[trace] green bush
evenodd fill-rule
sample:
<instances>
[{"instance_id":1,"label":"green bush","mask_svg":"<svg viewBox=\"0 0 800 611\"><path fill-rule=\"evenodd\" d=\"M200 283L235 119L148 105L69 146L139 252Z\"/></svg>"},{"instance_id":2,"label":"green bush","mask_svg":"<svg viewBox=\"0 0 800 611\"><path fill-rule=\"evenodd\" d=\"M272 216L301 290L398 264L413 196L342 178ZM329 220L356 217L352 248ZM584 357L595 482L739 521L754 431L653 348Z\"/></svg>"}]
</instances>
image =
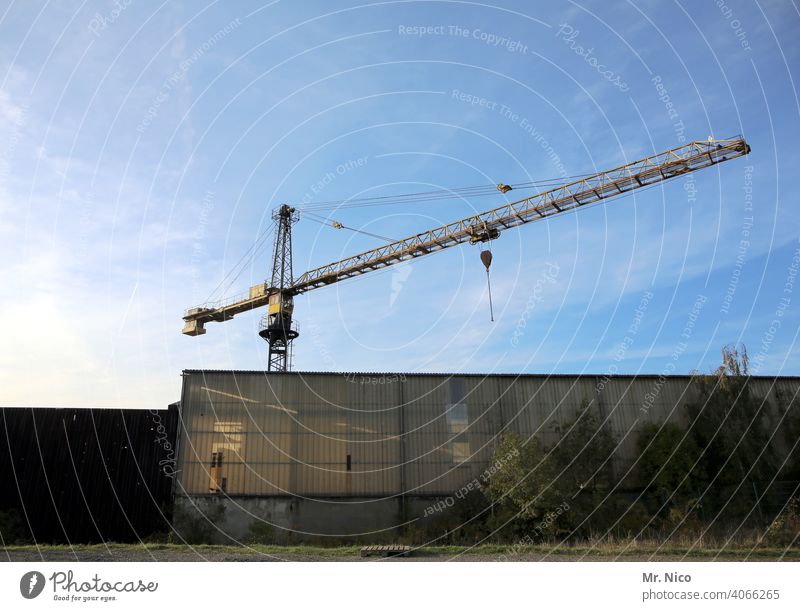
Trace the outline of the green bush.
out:
<instances>
[{"instance_id":1,"label":"green bush","mask_svg":"<svg viewBox=\"0 0 800 611\"><path fill-rule=\"evenodd\" d=\"M529 538L534 541L559 539L569 535L581 537L608 530L616 519L623 515L627 506L621 500L609 495L613 485L611 458L616 444L610 431L585 404L579 410L572 421L555 429L561 439L547 450L535 436L527 441L514 434L504 437L494 454L499 470L490 478L486 491L487 497L499 507L503 519L513 518L503 533L507 536ZM513 456L513 460L502 460L507 456Z\"/></svg>"}]
</instances>

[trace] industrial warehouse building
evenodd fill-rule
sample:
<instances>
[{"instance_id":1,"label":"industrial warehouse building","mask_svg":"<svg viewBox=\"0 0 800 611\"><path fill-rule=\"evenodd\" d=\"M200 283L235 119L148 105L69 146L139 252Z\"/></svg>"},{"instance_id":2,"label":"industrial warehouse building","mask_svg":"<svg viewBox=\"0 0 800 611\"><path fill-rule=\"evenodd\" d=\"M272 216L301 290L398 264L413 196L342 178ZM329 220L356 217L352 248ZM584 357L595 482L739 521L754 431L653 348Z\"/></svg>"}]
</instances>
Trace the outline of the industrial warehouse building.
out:
<instances>
[{"instance_id":1,"label":"industrial warehouse building","mask_svg":"<svg viewBox=\"0 0 800 611\"><path fill-rule=\"evenodd\" d=\"M583 405L607 422L618 443L612 462L614 473L623 491L628 485L637 454L637 434L649 423L673 422L686 425L685 404L692 400L691 376L485 375L292 373L186 370L183 377L176 516L213 523L215 540L243 540L255 529L272 528L277 540L319 536L387 537L405 523L421 516L430 504L448 497L492 466L495 450L503 434L538 435L547 446L558 440L557 425L571 421ZM781 402L795 397L800 387L800 378L750 377L752 394L764 400L764 414L773 432L781 425ZM773 443L784 446L783 436L775 434Z\"/></svg>"}]
</instances>

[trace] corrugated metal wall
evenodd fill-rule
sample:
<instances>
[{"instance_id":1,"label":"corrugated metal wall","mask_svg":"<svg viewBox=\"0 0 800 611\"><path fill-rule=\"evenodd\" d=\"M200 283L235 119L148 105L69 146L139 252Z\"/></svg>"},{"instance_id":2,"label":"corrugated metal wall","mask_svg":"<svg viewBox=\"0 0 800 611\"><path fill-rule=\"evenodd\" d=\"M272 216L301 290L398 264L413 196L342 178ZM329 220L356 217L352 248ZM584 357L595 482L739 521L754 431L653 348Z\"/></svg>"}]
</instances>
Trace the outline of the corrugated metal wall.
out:
<instances>
[{"instance_id":1,"label":"corrugated metal wall","mask_svg":"<svg viewBox=\"0 0 800 611\"><path fill-rule=\"evenodd\" d=\"M683 421L691 387L689 376L658 377L538 376L436 375L232 372L228 371L185 371L182 409L184 424L181 458L181 485L187 494L338 496L384 497L395 495L449 495L489 467L502 433L537 434L549 445L560 437L554 428L573 419L579 406L586 405L608 423L619 444L614 457L615 470L622 474L635 458L638 433L647 422ZM756 395L774 397L775 388L782 388L790 396L797 392L800 378L751 378Z\"/></svg>"},{"instance_id":2,"label":"corrugated metal wall","mask_svg":"<svg viewBox=\"0 0 800 611\"><path fill-rule=\"evenodd\" d=\"M0 476L4 484L0 497L0 511L13 511L21 522L26 537L40 543L135 542L154 532L167 532L177 458L176 437L179 421L178 409L176 404L168 410L16 408L0 408L0 450L4 456L0 463ZM3 539L7 544L22 533L4 532Z\"/></svg>"}]
</instances>

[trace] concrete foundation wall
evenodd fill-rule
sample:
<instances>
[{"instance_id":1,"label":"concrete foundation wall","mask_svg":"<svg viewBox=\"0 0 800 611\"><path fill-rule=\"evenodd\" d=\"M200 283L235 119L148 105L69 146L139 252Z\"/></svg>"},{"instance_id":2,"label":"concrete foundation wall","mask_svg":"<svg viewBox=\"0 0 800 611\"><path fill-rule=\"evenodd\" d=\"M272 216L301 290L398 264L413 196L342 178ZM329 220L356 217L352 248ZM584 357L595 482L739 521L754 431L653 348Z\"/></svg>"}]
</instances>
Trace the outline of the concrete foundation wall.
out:
<instances>
[{"instance_id":1,"label":"concrete foundation wall","mask_svg":"<svg viewBox=\"0 0 800 611\"><path fill-rule=\"evenodd\" d=\"M222 497L210 496L180 496L175 499L175 530L189 541L195 536L218 543L287 543L305 541L337 540L382 541L396 534L400 526L406 521L403 517L403 505L412 518L423 515L425 508L437 499L407 499L405 503L399 498L347 499L309 499L286 497Z\"/></svg>"},{"instance_id":2,"label":"concrete foundation wall","mask_svg":"<svg viewBox=\"0 0 800 611\"><path fill-rule=\"evenodd\" d=\"M209 496L176 496L175 527L180 535L189 539L201 533L200 540L224 544L256 543L279 544L306 542L385 542L394 538L407 526L421 525L421 521L434 519L458 500L451 496L342 499L310 499L286 497L222 497Z\"/></svg>"}]
</instances>

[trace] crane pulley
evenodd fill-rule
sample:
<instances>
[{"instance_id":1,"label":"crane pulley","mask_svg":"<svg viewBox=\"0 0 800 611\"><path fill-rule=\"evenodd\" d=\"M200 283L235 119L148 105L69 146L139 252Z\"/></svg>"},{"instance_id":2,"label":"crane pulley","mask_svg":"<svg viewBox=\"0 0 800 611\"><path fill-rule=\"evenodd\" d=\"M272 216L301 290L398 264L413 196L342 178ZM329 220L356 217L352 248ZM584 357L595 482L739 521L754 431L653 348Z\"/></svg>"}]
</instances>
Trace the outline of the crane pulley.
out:
<instances>
[{"instance_id":1,"label":"crane pulley","mask_svg":"<svg viewBox=\"0 0 800 611\"><path fill-rule=\"evenodd\" d=\"M748 154L751 148L742 137L732 139L696 141L605 171L590 175L469 217L309 270L295 280L292 275L291 250L291 226L297 219L297 212L291 206L283 205L275 213L276 235L271 282L251 287L248 295L230 302L192 308L185 313L183 333L192 336L205 334L205 323L226 321L238 314L268 305L259 333L269 344L269 371L287 370L291 343L299 335L292 323L293 296L312 290L464 243L484 243L498 238L502 231L620 196L634 190L670 180L679 176ZM496 188L503 194L512 189L500 182Z\"/></svg>"}]
</instances>

